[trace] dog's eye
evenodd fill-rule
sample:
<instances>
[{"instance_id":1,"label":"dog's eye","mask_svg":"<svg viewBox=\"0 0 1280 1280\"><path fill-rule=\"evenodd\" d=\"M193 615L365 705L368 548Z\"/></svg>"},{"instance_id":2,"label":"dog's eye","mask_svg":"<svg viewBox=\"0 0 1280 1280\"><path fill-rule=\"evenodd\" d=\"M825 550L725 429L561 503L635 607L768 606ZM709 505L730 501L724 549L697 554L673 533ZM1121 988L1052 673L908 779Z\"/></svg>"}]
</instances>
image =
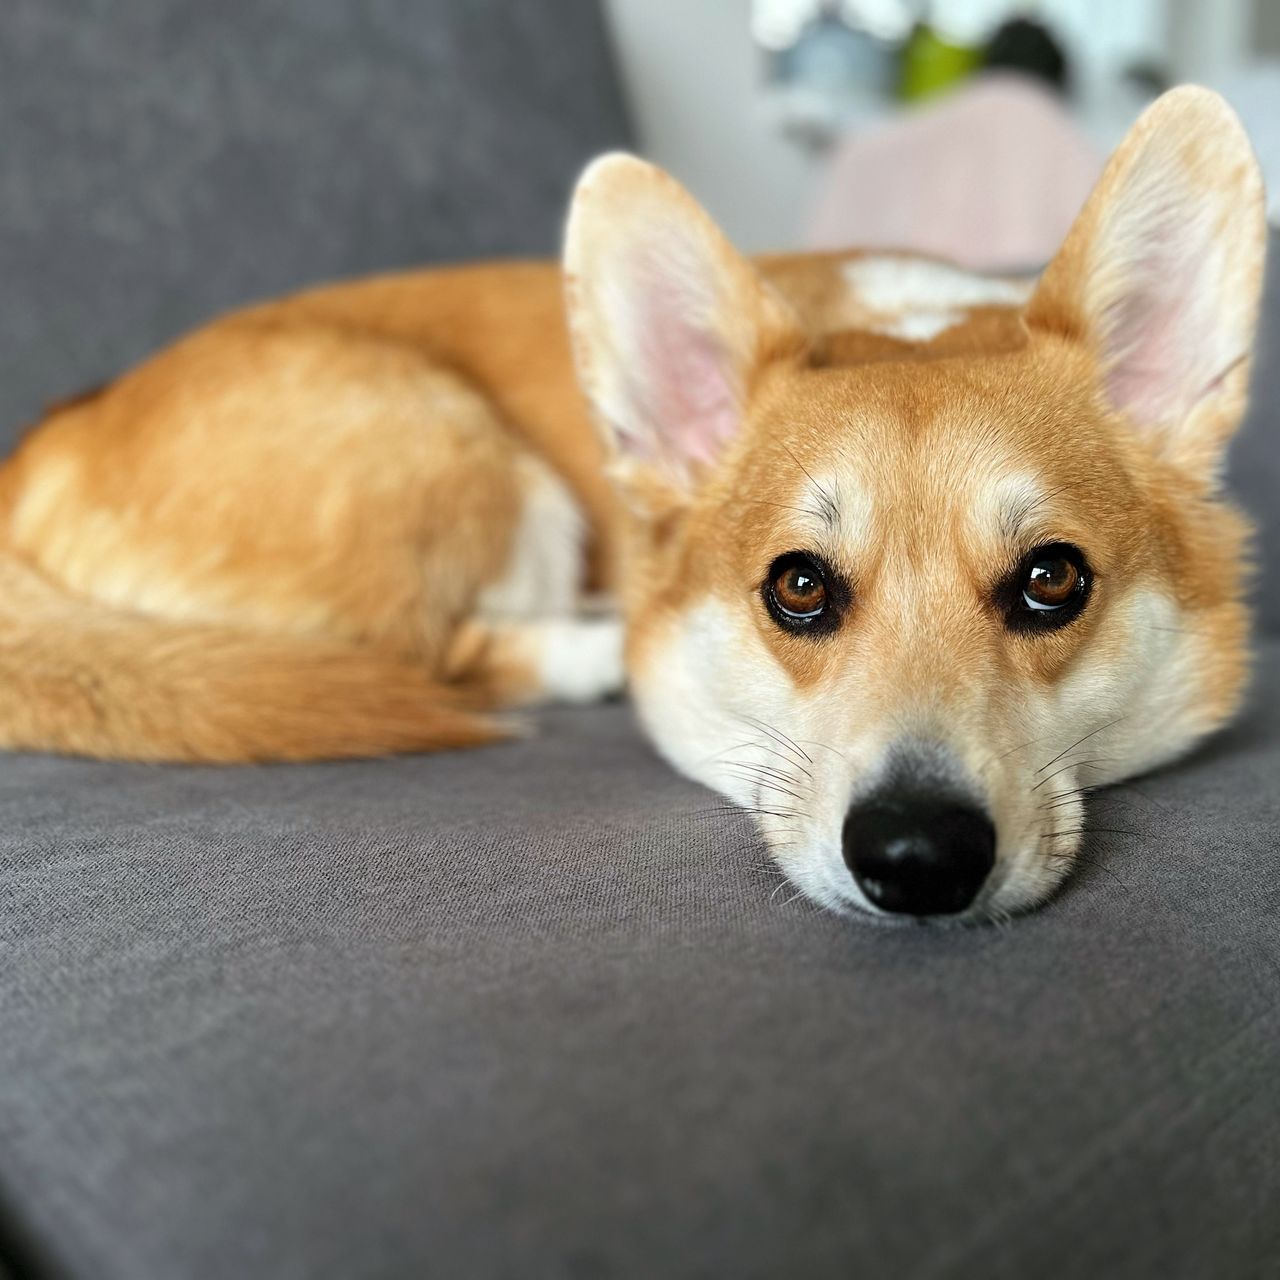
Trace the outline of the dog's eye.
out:
<instances>
[{"instance_id":1,"label":"dog's eye","mask_svg":"<svg viewBox=\"0 0 1280 1280\"><path fill-rule=\"evenodd\" d=\"M775 600L780 608L788 617L797 619L814 617L825 607L826 595L825 587L820 577L809 567L803 564L793 564L785 569L774 579L773 586Z\"/></svg>"},{"instance_id":2,"label":"dog's eye","mask_svg":"<svg viewBox=\"0 0 1280 1280\"><path fill-rule=\"evenodd\" d=\"M828 587L829 572L816 558L801 552L791 552L774 560L764 584L764 599L776 623L788 630L800 630L815 627L828 616L831 603Z\"/></svg>"},{"instance_id":3,"label":"dog's eye","mask_svg":"<svg viewBox=\"0 0 1280 1280\"><path fill-rule=\"evenodd\" d=\"M1030 567L1023 592L1024 602L1033 610L1059 610L1070 602L1081 583L1081 572L1071 560L1063 557L1035 561Z\"/></svg>"},{"instance_id":4,"label":"dog's eye","mask_svg":"<svg viewBox=\"0 0 1280 1280\"><path fill-rule=\"evenodd\" d=\"M1059 543L1038 547L1023 559L1016 573L1016 594L1010 613L1010 624L1022 627L1051 628L1063 625L1079 614L1088 595L1090 577L1083 553L1072 545Z\"/></svg>"}]
</instances>

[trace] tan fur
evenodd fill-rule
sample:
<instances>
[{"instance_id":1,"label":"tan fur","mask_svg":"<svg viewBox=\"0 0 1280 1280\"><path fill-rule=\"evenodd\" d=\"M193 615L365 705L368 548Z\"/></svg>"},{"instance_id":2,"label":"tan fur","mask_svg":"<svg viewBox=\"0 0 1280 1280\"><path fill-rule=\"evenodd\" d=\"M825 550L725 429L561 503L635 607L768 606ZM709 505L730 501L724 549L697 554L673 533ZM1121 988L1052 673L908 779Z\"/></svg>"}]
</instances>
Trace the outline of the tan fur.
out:
<instances>
[{"instance_id":1,"label":"tan fur","mask_svg":"<svg viewBox=\"0 0 1280 1280\"><path fill-rule=\"evenodd\" d=\"M425 678L452 681L478 707L528 701L536 692L531 660L509 636L496 649L506 664L483 671L458 660L452 637L484 587L500 578L510 552L519 495L518 451L528 448L563 474L586 514L590 539L584 586L613 589L623 516L605 476L602 452L576 383L564 330L561 272L554 264L514 263L436 270L328 286L232 314L179 341L110 384L55 405L0 471L0 519L9 553L59 593L58 617L106 618L111 608L133 627L134 643L169 643L166 623L191 626L189 687L179 694L122 674L84 638L64 636L68 651L96 668L97 687L136 704L146 732L100 707L72 734L61 705L46 718L36 694L59 700L52 662L41 684L27 687L0 733L4 745L128 758L225 760L368 754L490 740L499 730L473 715L463 736L443 714L375 730L369 694L351 704L355 679L383 679L370 648L419 662ZM352 645L352 673L316 705L316 674L283 654L269 664L274 689L327 716L327 731L313 738L278 725L276 704L246 701L234 714L213 682L199 683L207 628L231 629L244 652L288 638ZM2 602L11 670L50 644L51 619ZM780 277L837 287L836 259L774 259ZM209 702L210 737L192 731L195 701ZM417 702L436 705L426 683ZM244 668L247 687L264 683Z\"/></svg>"},{"instance_id":2,"label":"tan fur","mask_svg":"<svg viewBox=\"0 0 1280 1280\"><path fill-rule=\"evenodd\" d=\"M5 691L0 720L2 745L135 760L229 762L352 757L490 742L500 735L500 726L472 712L464 695L431 681L419 663L371 646L348 645L318 637L293 637L213 625L181 624L144 614L100 606L62 591L16 558L0 559L0 587L6 604L0 619L0 683Z\"/></svg>"},{"instance_id":3,"label":"tan fur","mask_svg":"<svg viewBox=\"0 0 1280 1280\"><path fill-rule=\"evenodd\" d=\"M944 745L987 799L1001 830L1000 878L977 911L995 915L1044 895L1079 842L1037 799L1077 826L1083 787L1166 759L1223 721L1238 702L1248 666L1242 584L1245 526L1216 490L1221 451L1243 408L1263 241L1257 168L1229 111L1203 90L1169 94L1134 128L1025 308L1021 289L907 257L831 254L744 259L674 180L632 157L605 157L584 174L570 215L565 264L506 263L402 274L319 288L220 318L101 389L56 405L0 472L0 744L136 759L303 759L470 745L506 731L490 713L548 696L590 698L616 686L608 627L578 613L591 593L615 593L627 622L628 666L641 717L677 766L757 810L780 863L815 899L850 906L830 852L844 806L904 734ZM998 581L1027 549L1050 540L1084 546L1097 577L1087 611L1065 630L1011 634L993 602ZM789 550L818 550L849 579L854 602L838 632L818 642L781 631L761 603L769 563ZM802 834L762 804L780 751L795 785L800 752L809 806ZM546 582L546 615L505 616L515 570ZM1165 313L1160 253L1190 300L1181 326L1130 320ZM1037 798L1036 766L1066 746L1067 771ZM544 509L564 526L543 545L529 519ZM930 295L891 304L897 277ZM770 725L739 758L743 724ZM1210 264L1176 253L1178 233ZM1069 753L1083 734L1097 759Z\"/></svg>"}]
</instances>

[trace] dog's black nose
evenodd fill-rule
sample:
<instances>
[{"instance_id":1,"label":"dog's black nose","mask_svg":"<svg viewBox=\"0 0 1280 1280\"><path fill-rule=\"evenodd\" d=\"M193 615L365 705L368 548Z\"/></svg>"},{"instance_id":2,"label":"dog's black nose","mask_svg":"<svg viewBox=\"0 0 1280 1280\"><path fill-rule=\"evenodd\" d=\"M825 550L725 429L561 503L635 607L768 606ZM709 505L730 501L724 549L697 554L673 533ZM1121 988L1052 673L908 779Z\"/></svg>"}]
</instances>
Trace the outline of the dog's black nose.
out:
<instances>
[{"instance_id":1,"label":"dog's black nose","mask_svg":"<svg viewBox=\"0 0 1280 1280\"><path fill-rule=\"evenodd\" d=\"M868 901L885 911L920 916L958 913L970 905L994 865L996 838L993 822L980 808L953 796L896 790L871 796L850 808L843 827L843 856Z\"/></svg>"}]
</instances>

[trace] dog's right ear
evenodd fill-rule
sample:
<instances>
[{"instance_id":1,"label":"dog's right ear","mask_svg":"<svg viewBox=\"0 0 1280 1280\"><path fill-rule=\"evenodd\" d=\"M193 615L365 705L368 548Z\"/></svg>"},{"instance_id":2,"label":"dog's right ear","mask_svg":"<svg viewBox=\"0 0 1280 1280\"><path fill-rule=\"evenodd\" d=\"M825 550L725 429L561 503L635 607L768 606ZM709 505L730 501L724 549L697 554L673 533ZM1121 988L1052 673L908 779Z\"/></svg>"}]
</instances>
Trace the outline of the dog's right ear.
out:
<instances>
[{"instance_id":1,"label":"dog's right ear","mask_svg":"<svg viewBox=\"0 0 1280 1280\"><path fill-rule=\"evenodd\" d=\"M709 216L681 186L661 170L629 154L609 154L591 163L578 182L569 215L564 260L569 322L579 380L616 461L651 468L664 482L687 488L741 429L747 395L760 369L772 360L798 354L805 347L802 329L789 307L730 244Z\"/></svg>"},{"instance_id":2,"label":"dog's right ear","mask_svg":"<svg viewBox=\"0 0 1280 1280\"><path fill-rule=\"evenodd\" d=\"M1220 469L1225 446L1244 410L1267 232L1261 175L1247 136L1229 105L1209 90L1186 86L1167 92L1145 111L1112 157L1061 248L1044 273L1025 313L1028 327L1082 344L1096 358L1104 398L1159 454L1195 476L1213 480Z\"/></svg>"}]
</instances>

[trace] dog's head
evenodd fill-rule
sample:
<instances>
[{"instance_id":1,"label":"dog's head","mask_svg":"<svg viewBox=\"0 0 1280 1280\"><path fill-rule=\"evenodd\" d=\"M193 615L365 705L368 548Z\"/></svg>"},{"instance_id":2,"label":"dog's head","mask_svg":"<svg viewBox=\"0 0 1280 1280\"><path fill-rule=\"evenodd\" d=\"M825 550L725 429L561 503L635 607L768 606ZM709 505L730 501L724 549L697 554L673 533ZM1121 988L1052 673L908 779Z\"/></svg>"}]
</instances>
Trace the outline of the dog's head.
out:
<instances>
[{"instance_id":1,"label":"dog's head","mask_svg":"<svg viewBox=\"0 0 1280 1280\"><path fill-rule=\"evenodd\" d=\"M755 811L777 863L820 904L918 916L994 917L1036 903L1063 877L1081 841L1084 790L1167 760L1222 722L1236 706L1246 674L1247 619L1240 598L1244 525L1217 491L1224 447L1243 410L1265 239L1260 179L1250 147L1230 109L1206 90L1182 89L1165 96L1143 116L1111 161L1060 251L1021 306L969 308L927 343L837 333L847 284L846 316L868 311L857 282L888 267L827 260L760 270L736 253L702 209L668 176L631 156L604 157L583 175L571 214L565 260L571 324L582 383L613 450L615 476L633 518L625 596L633 693L648 732L676 766Z\"/></svg>"}]
</instances>

